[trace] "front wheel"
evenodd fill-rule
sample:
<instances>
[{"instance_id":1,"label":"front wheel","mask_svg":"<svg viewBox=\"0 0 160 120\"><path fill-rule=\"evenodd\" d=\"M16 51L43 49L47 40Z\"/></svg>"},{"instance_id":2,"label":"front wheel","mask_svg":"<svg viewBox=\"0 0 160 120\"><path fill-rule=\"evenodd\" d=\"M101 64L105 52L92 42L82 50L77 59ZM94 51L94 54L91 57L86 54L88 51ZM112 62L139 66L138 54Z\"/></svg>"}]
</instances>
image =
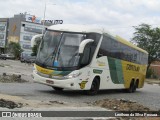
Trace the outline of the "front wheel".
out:
<instances>
[{"instance_id":1,"label":"front wheel","mask_svg":"<svg viewBox=\"0 0 160 120\"><path fill-rule=\"evenodd\" d=\"M51 87L56 91L62 91L64 88L55 87Z\"/></svg>"},{"instance_id":2,"label":"front wheel","mask_svg":"<svg viewBox=\"0 0 160 120\"><path fill-rule=\"evenodd\" d=\"M92 81L91 89L87 91L86 91L88 95L96 95L98 93L99 89L100 83L98 78L94 78L93 83Z\"/></svg>"}]
</instances>

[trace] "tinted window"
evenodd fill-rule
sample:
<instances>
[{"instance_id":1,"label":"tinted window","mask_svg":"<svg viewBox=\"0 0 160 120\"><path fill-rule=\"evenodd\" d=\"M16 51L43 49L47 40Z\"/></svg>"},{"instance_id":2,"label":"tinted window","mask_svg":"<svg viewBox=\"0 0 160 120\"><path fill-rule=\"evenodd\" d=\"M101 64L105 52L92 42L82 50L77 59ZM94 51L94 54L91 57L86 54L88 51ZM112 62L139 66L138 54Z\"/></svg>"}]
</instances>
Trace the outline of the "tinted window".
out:
<instances>
[{"instance_id":1,"label":"tinted window","mask_svg":"<svg viewBox=\"0 0 160 120\"><path fill-rule=\"evenodd\" d=\"M127 61L132 62L139 64L147 64L148 59L146 54L137 50L122 43L109 36L104 35L101 45L99 50L98 57L101 56L107 56L115 58L120 59Z\"/></svg>"}]
</instances>

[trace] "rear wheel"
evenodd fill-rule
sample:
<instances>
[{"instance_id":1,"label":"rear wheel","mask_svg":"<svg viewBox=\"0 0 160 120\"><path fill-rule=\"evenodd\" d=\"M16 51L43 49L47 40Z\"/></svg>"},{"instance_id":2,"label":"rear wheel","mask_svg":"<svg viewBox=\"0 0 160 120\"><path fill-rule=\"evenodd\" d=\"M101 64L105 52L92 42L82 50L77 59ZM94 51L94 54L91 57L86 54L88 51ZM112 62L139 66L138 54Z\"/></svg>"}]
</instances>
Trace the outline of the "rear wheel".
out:
<instances>
[{"instance_id":1,"label":"rear wheel","mask_svg":"<svg viewBox=\"0 0 160 120\"><path fill-rule=\"evenodd\" d=\"M136 80L135 84L134 85L134 93L138 87L139 81L140 80Z\"/></svg>"},{"instance_id":2,"label":"rear wheel","mask_svg":"<svg viewBox=\"0 0 160 120\"><path fill-rule=\"evenodd\" d=\"M99 79L95 77L92 83L91 88L90 90L86 91L88 95L96 95L98 93L99 89L100 83Z\"/></svg>"},{"instance_id":3,"label":"rear wheel","mask_svg":"<svg viewBox=\"0 0 160 120\"><path fill-rule=\"evenodd\" d=\"M56 91L62 91L64 88L55 87L51 87Z\"/></svg>"},{"instance_id":4,"label":"rear wheel","mask_svg":"<svg viewBox=\"0 0 160 120\"><path fill-rule=\"evenodd\" d=\"M133 90L133 92L135 92L137 87L136 88L136 83L134 83Z\"/></svg>"},{"instance_id":5,"label":"rear wheel","mask_svg":"<svg viewBox=\"0 0 160 120\"><path fill-rule=\"evenodd\" d=\"M132 80L130 84L130 86L127 90L127 92L132 93L134 92L136 88L135 85L134 80Z\"/></svg>"}]
</instances>

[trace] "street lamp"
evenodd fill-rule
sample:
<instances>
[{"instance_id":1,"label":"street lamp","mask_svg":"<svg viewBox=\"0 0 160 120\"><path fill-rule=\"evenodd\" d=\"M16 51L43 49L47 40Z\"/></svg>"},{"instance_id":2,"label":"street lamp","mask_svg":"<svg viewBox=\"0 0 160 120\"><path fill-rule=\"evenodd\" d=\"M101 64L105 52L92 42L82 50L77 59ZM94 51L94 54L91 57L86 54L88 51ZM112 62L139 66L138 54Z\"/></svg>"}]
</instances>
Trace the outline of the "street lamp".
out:
<instances>
[{"instance_id":1,"label":"street lamp","mask_svg":"<svg viewBox=\"0 0 160 120\"><path fill-rule=\"evenodd\" d=\"M47 5L46 0L45 1L44 11L43 20L43 25L42 32L42 36L44 33L43 32L45 27L44 26L46 13L46 7ZM57 5L55 4L49 4L52 5Z\"/></svg>"},{"instance_id":2,"label":"street lamp","mask_svg":"<svg viewBox=\"0 0 160 120\"><path fill-rule=\"evenodd\" d=\"M45 1L44 14L43 19L43 23L42 34L43 36L44 27L45 19L46 7L46 1Z\"/></svg>"}]
</instances>

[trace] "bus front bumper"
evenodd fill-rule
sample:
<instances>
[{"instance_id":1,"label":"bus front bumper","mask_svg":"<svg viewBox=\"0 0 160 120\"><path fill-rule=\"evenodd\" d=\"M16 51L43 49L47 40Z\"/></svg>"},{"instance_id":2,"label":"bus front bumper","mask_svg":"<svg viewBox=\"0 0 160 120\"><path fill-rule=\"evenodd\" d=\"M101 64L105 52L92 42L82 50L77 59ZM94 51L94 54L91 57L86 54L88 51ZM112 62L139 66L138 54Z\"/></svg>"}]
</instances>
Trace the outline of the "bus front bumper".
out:
<instances>
[{"instance_id":1,"label":"bus front bumper","mask_svg":"<svg viewBox=\"0 0 160 120\"><path fill-rule=\"evenodd\" d=\"M79 84L81 81L77 78L67 79L63 80L59 80L51 78L46 78L39 75L38 75L36 70L34 70L32 75L33 79L34 82L44 84L50 86L63 88L67 89L76 90L82 90L79 85Z\"/></svg>"}]
</instances>

